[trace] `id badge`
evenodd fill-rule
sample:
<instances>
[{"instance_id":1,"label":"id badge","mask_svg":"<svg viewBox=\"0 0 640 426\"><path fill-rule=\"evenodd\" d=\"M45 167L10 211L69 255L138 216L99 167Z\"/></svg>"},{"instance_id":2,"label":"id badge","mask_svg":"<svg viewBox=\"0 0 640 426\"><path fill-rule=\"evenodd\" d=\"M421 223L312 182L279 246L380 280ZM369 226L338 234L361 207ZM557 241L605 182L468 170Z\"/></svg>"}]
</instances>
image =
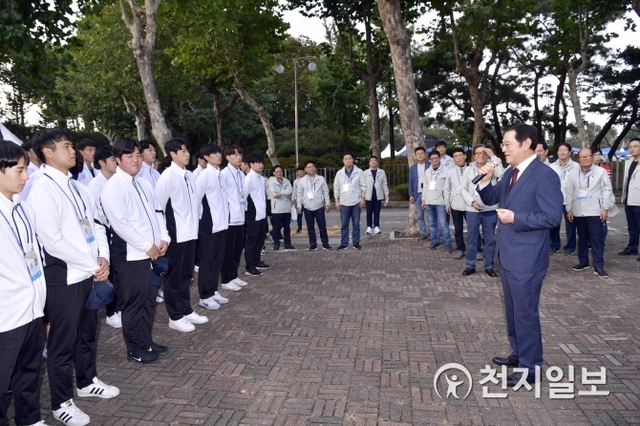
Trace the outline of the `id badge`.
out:
<instances>
[{"instance_id":1,"label":"id badge","mask_svg":"<svg viewBox=\"0 0 640 426\"><path fill-rule=\"evenodd\" d=\"M83 234L87 242L88 243L92 243L95 239L92 229L91 225L88 219L84 219L79 221L83 232Z\"/></svg>"},{"instance_id":2,"label":"id badge","mask_svg":"<svg viewBox=\"0 0 640 426\"><path fill-rule=\"evenodd\" d=\"M578 199L585 199L587 198L587 194L588 188L584 187L582 187L579 192Z\"/></svg>"},{"instance_id":3,"label":"id badge","mask_svg":"<svg viewBox=\"0 0 640 426\"><path fill-rule=\"evenodd\" d=\"M31 247L25 255L25 260L29 273L32 282L37 280L42 275L42 271L40 267L40 264L37 253Z\"/></svg>"},{"instance_id":4,"label":"id badge","mask_svg":"<svg viewBox=\"0 0 640 426\"><path fill-rule=\"evenodd\" d=\"M309 200L313 200L314 198L314 196L313 191L307 191L307 199Z\"/></svg>"},{"instance_id":5,"label":"id badge","mask_svg":"<svg viewBox=\"0 0 640 426\"><path fill-rule=\"evenodd\" d=\"M244 207L246 202L246 200L244 198L242 193L239 193L239 200L240 206Z\"/></svg>"},{"instance_id":6,"label":"id badge","mask_svg":"<svg viewBox=\"0 0 640 426\"><path fill-rule=\"evenodd\" d=\"M430 181L428 186L428 190L432 191L436 189L436 182L434 181Z\"/></svg>"},{"instance_id":7,"label":"id badge","mask_svg":"<svg viewBox=\"0 0 640 426\"><path fill-rule=\"evenodd\" d=\"M342 192L348 192L350 188L350 187L349 183L346 183L342 185Z\"/></svg>"}]
</instances>

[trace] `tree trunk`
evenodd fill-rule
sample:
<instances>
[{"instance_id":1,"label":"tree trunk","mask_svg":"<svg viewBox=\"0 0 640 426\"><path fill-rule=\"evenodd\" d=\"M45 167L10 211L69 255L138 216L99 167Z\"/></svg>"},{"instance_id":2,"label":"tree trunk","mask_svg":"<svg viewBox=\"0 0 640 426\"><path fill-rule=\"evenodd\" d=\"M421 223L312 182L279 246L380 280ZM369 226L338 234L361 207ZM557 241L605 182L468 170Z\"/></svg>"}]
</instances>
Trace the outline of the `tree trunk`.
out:
<instances>
[{"instance_id":1,"label":"tree trunk","mask_svg":"<svg viewBox=\"0 0 640 426\"><path fill-rule=\"evenodd\" d=\"M407 160L410 167L414 162L414 149L420 146L424 146L424 137L421 126L415 86L411 55L410 36L402 17L402 5L400 0L376 0L384 31L387 36L389 42L398 99L401 125L406 145ZM408 220L405 234L418 234L416 210L414 204L410 203Z\"/></svg>"},{"instance_id":2,"label":"tree trunk","mask_svg":"<svg viewBox=\"0 0 640 426\"><path fill-rule=\"evenodd\" d=\"M377 84L373 83L369 89L369 105L370 115L371 137L371 149L372 155L380 158L381 149L380 120L377 90Z\"/></svg>"},{"instance_id":3,"label":"tree trunk","mask_svg":"<svg viewBox=\"0 0 640 426\"><path fill-rule=\"evenodd\" d=\"M239 97L239 93L234 93L231 99L225 106L221 106L220 103L222 95L220 91L215 87L211 87L207 89L208 93L212 96L213 104L212 110L216 121L217 143L220 147L224 147L223 134L224 118L226 114L235 104Z\"/></svg>"},{"instance_id":4,"label":"tree trunk","mask_svg":"<svg viewBox=\"0 0 640 426\"><path fill-rule=\"evenodd\" d=\"M560 112L560 108L563 97L564 87L566 79L566 70L563 70L562 74L559 77L559 82L557 86L556 91L554 102L553 118L552 118L554 133L554 147L558 148L557 147L564 139L563 135L566 130L566 128L561 125Z\"/></svg>"},{"instance_id":5,"label":"tree trunk","mask_svg":"<svg viewBox=\"0 0 640 426\"><path fill-rule=\"evenodd\" d=\"M129 101L123 96L123 99L127 112L134 116L137 134L138 141L144 140L146 138L145 131L145 118L143 114L140 110L136 105Z\"/></svg>"},{"instance_id":6,"label":"tree trunk","mask_svg":"<svg viewBox=\"0 0 640 426\"><path fill-rule=\"evenodd\" d=\"M633 0L633 4L632 5L633 9L640 18L640 0Z\"/></svg>"},{"instance_id":7,"label":"tree trunk","mask_svg":"<svg viewBox=\"0 0 640 426\"><path fill-rule=\"evenodd\" d=\"M640 94L640 84L639 84L629 93L624 101L611 115L608 120L602 128L591 144L591 148L598 148L602 140L609 131L613 125L617 122L618 118L630 104L636 105L638 97ZM610 157L614 154L610 154Z\"/></svg>"},{"instance_id":8,"label":"tree trunk","mask_svg":"<svg viewBox=\"0 0 640 426\"><path fill-rule=\"evenodd\" d=\"M588 145L585 125L582 113L577 84L577 77L580 71L580 67L578 70L568 69L569 90L569 94L572 106L574 112L574 116L578 133L578 140L583 148Z\"/></svg>"},{"instance_id":9,"label":"tree trunk","mask_svg":"<svg viewBox=\"0 0 640 426\"><path fill-rule=\"evenodd\" d=\"M268 146L266 153L270 159L273 166L279 165L275 150L275 142L271 126L270 120L266 111L265 108L257 104L249 95L246 91L237 75L234 78L234 88L245 103L257 113L261 121L266 135Z\"/></svg>"},{"instance_id":10,"label":"tree trunk","mask_svg":"<svg viewBox=\"0 0 640 426\"><path fill-rule=\"evenodd\" d=\"M628 133L639 118L638 113L638 107L637 103L633 103L632 108L632 112L629 120L623 129L614 142L610 150L608 157L610 161L611 161L621 143L624 138Z\"/></svg>"},{"instance_id":11,"label":"tree trunk","mask_svg":"<svg viewBox=\"0 0 640 426\"><path fill-rule=\"evenodd\" d=\"M141 79L142 86L149 115L153 135L165 155L164 144L173 137L167 125L163 113L154 79L152 54L155 43L157 28L156 13L162 0L145 0L145 5L142 9L136 0L120 0L122 19L132 35L129 45L134 55Z\"/></svg>"},{"instance_id":12,"label":"tree trunk","mask_svg":"<svg viewBox=\"0 0 640 426\"><path fill-rule=\"evenodd\" d=\"M484 100L480 89L475 85L469 83L469 89L471 104L473 110L474 126L473 138L472 147L476 147L478 145L482 143L482 139L484 132L484 121L483 112Z\"/></svg>"},{"instance_id":13,"label":"tree trunk","mask_svg":"<svg viewBox=\"0 0 640 426\"><path fill-rule=\"evenodd\" d=\"M392 83L390 80L388 90L389 90L388 101L389 128L389 140L391 160L395 158L395 145L394 122L394 117L393 108L391 100L393 96L393 90Z\"/></svg>"},{"instance_id":14,"label":"tree trunk","mask_svg":"<svg viewBox=\"0 0 640 426\"><path fill-rule=\"evenodd\" d=\"M539 86L540 74L537 69L534 69L535 78L534 79L534 112L535 120L534 124L538 132L540 138L543 138L540 140L544 140L544 135L542 125L542 113L539 106Z\"/></svg>"}]
</instances>

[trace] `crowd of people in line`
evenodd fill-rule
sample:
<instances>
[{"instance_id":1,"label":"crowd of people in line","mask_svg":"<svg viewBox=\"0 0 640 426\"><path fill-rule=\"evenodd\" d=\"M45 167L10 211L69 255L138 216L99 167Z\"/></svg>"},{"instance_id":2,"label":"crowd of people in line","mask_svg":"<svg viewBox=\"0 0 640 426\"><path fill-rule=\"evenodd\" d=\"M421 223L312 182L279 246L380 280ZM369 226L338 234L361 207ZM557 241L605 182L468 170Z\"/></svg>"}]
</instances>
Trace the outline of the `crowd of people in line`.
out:
<instances>
[{"instance_id":1,"label":"crowd of people in line","mask_svg":"<svg viewBox=\"0 0 640 426\"><path fill-rule=\"evenodd\" d=\"M74 147L70 133L59 129L44 129L22 146L0 140L0 233L6 237L0 267L0 396L12 391L17 425L44 425L40 415L39 382L41 359L46 356L53 417L67 425L87 425L91 418L74 403L74 386L77 397L113 398L119 395L119 389L98 379L96 365L98 310L87 303L100 289L113 284L113 294L106 306L106 324L121 329L129 361L141 363L154 362L170 350L152 339L156 304L163 300L169 317L168 327L179 332L191 332L210 318L193 311L189 290L194 270L198 271L198 306L213 312L229 302L218 290L238 291L249 284L239 277L240 262L244 251L244 275L256 277L271 267L262 260L266 238L271 237L274 250L294 250L291 240L292 213L297 215L297 232L306 220L310 251L317 250L316 222L323 250L330 250L325 217L331 206L327 181L317 173L313 160L296 170L297 179L291 184L280 165L272 168L272 176L265 180L263 156L254 153L245 158L239 146L204 145L197 154L198 168L189 172L191 154L185 141L177 137L166 142L162 173L157 172L156 148L152 142L120 138L113 145L96 148L96 143L84 138ZM431 240L430 248L437 249L443 240L445 250L457 259L466 258L465 276L475 273L475 264L484 249L484 270L489 276L498 277L493 265L497 204L485 205L478 193L476 177L491 164L491 184L498 183L506 170L489 146L481 145L473 148L473 162L467 165L464 150L455 148L449 158L444 141L428 154L424 148L415 149L415 163L409 170L409 195L416 208L421 239ZM572 268L577 271L589 268L588 250L591 246L594 272L605 278L603 255L607 216L616 207L607 170L599 166L601 152L586 148L580 151L578 164L570 159L570 145L557 146L558 160L549 166L547 145L537 144L538 159L556 171L562 184L567 235L566 254L574 252L578 233L578 264ZM337 250L348 250L350 235L353 249L360 250L360 212L366 207L368 234L380 234L380 209L390 199L387 178L376 157L369 158L369 168L364 171L354 164L354 156L347 152L333 182L334 204L341 217L341 240ZM626 163L623 198L629 226L629 244L620 255L637 255L640 220L640 176L636 167L640 157L640 140L634 139L628 145L634 160ZM560 251L559 227L551 230L551 252ZM7 407L0 403L0 426L8 424ZM463 235L464 219L469 230L466 245ZM453 239L448 226L451 216L454 224ZM269 232L268 215L273 226Z\"/></svg>"},{"instance_id":2,"label":"crowd of people in line","mask_svg":"<svg viewBox=\"0 0 640 426\"><path fill-rule=\"evenodd\" d=\"M476 273L476 261L484 261L484 272L491 277L499 277L494 267L495 237L498 204L484 205L477 191L478 177L482 168L489 163L494 171L491 181L493 185L500 181L506 170L489 145L479 145L472 149L472 161L467 165L465 151L461 148L454 149L450 157L446 152L446 143L442 141L427 155L425 148L417 147L414 153L415 163L409 169L409 195L418 212L418 225L422 240L431 240L430 248L435 249L443 243L445 251L457 259L465 258L466 266L462 273L466 276ZM572 146L567 143L560 143L556 148L556 161L549 163L549 148L545 142L538 142L535 151L537 159L555 171L560 179L563 201L566 241L563 251L566 255L573 255L577 248L578 262L572 269L578 272L590 268L589 255L590 250L594 273L604 278L609 277L604 268L604 249L607 233L607 218L618 213L611 183L611 168L602 161L602 151L598 148L584 148L579 151L577 162L571 159ZM640 173L635 169L640 158L640 139L629 140L630 160L625 163L622 199L627 219L629 238L628 246L617 254L622 256L638 255L638 238L640 231ZM550 254L559 253L561 248L560 225L550 230ZM468 236L466 243L464 237L464 223L466 219ZM454 232L452 239L449 224L452 219Z\"/></svg>"}]
</instances>

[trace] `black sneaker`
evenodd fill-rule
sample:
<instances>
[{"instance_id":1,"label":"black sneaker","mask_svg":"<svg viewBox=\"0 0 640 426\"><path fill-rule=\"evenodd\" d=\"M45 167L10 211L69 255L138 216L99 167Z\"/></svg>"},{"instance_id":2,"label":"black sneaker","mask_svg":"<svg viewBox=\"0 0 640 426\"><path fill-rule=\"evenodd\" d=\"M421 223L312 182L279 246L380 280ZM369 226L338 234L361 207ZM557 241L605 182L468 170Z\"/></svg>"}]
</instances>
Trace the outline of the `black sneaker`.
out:
<instances>
[{"instance_id":1,"label":"black sneaker","mask_svg":"<svg viewBox=\"0 0 640 426\"><path fill-rule=\"evenodd\" d=\"M618 255L625 256L638 255L638 250L632 250L627 247L624 250L617 253Z\"/></svg>"},{"instance_id":2,"label":"black sneaker","mask_svg":"<svg viewBox=\"0 0 640 426\"><path fill-rule=\"evenodd\" d=\"M158 353L159 355L163 355L167 353L170 349L166 346L157 344L158 343L152 342L149 349L150 351Z\"/></svg>"},{"instance_id":3,"label":"black sneaker","mask_svg":"<svg viewBox=\"0 0 640 426\"><path fill-rule=\"evenodd\" d=\"M245 275L256 276L260 276L263 274L256 268L245 269Z\"/></svg>"},{"instance_id":4,"label":"black sneaker","mask_svg":"<svg viewBox=\"0 0 640 426\"><path fill-rule=\"evenodd\" d=\"M347 246L341 245L337 248L337 251L339 251L347 249Z\"/></svg>"},{"instance_id":5,"label":"black sneaker","mask_svg":"<svg viewBox=\"0 0 640 426\"><path fill-rule=\"evenodd\" d=\"M360 244L354 244L353 247L354 249L361 250L361 248Z\"/></svg>"},{"instance_id":6,"label":"black sneaker","mask_svg":"<svg viewBox=\"0 0 640 426\"><path fill-rule=\"evenodd\" d=\"M332 250L332 247L331 246L327 244L328 245L323 245L323 250Z\"/></svg>"},{"instance_id":7,"label":"black sneaker","mask_svg":"<svg viewBox=\"0 0 640 426\"><path fill-rule=\"evenodd\" d=\"M574 266L571 268L575 271L580 271L585 270L590 267L589 266L588 264L579 264Z\"/></svg>"},{"instance_id":8,"label":"black sneaker","mask_svg":"<svg viewBox=\"0 0 640 426\"><path fill-rule=\"evenodd\" d=\"M274 251L278 251L280 247L280 244L278 243L274 243L273 248Z\"/></svg>"},{"instance_id":9,"label":"black sneaker","mask_svg":"<svg viewBox=\"0 0 640 426\"><path fill-rule=\"evenodd\" d=\"M310 246L308 250L311 251L315 251L317 250L317 246L315 245L311 246Z\"/></svg>"},{"instance_id":10,"label":"black sneaker","mask_svg":"<svg viewBox=\"0 0 640 426\"><path fill-rule=\"evenodd\" d=\"M270 269L270 265L267 264L263 262L260 262L257 266L256 264L256 268L260 270L266 270Z\"/></svg>"},{"instance_id":11,"label":"black sneaker","mask_svg":"<svg viewBox=\"0 0 640 426\"><path fill-rule=\"evenodd\" d=\"M603 268L594 268L594 274L595 274L603 278L607 278L609 276Z\"/></svg>"},{"instance_id":12,"label":"black sneaker","mask_svg":"<svg viewBox=\"0 0 640 426\"><path fill-rule=\"evenodd\" d=\"M290 244L285 244L285 250L295 250L295 247Z\"/></svg>"},{"instance_id":13,"label":"black sneaker","mask_svg":"<svg viewBox=\"0 0 640 426\"><path fill-rule=\"evenodd\" d=\"M133 362L144 363L150 363L155 361L159 359L160 355L159 353L152 351L142 351L129 351L127 355L128 360Z\"/></svg>"}]
</instances>

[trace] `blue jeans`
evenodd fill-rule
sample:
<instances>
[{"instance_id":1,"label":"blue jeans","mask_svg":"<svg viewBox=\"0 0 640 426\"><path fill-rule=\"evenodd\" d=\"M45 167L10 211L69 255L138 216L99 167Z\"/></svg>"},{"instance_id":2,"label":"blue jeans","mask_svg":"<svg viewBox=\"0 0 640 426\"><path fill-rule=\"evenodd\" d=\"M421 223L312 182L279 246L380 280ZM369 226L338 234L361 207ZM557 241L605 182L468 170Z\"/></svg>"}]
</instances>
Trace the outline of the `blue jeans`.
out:
<instances>
[{"instance_id":1,"label":"blue jeans","mask_svg":"<svg viewBox=\"0 0 640 426\"><path fill-rule=\"evenodd\" d=\"M494 239L497 222L497 211L473 212L467 211L466 215L468 231L468 242L466 259L467 267L475 269L478 246L480 225L482 225L482 231L484 238L484 265L485 269L494 269L494 252L495 244Z\"/></svg>"},{"instance_id":2,"label":"blue jeans","mask_svg":"<svg viewBox=\"0 0 640 426\"><path fill-rule=\"evenodd\" d=\"M426 237L428 235L427 232L425 220L425 209L423 209L421 204L422 202L421 196L415 196L414 199L414 204L416 208L417 215L417 219L418 227L420 234Z\"/></svg>"},{"instance_id":3,"label":"blue jeans","mask_svg":"<svg viewBox=\"0 0 640 426\"><path fill-rule=\"evenodd\" d=\"M439 229L443 237L445 246L451 248L452 246L451 235L448 223L448 216L445 209L445 205L437 205L427 204L426 207L428 217L430 224L430 235L432 244L438 243L438 231Z\"/></svg>"},{"instance_id":4,"label":"blue jeans","mask_svg":"<svg viewBox=\"0 0 640 426\"><path fill-rule=\"evenodd\" d=\"M349 242L349 221L351 220L353 229L352 236L352 241L354 245L360 244L360 219L361 209L358 203L352 206L340 205L341 227L341 245L347 247Z\"/></svg>"}]
</instances>

